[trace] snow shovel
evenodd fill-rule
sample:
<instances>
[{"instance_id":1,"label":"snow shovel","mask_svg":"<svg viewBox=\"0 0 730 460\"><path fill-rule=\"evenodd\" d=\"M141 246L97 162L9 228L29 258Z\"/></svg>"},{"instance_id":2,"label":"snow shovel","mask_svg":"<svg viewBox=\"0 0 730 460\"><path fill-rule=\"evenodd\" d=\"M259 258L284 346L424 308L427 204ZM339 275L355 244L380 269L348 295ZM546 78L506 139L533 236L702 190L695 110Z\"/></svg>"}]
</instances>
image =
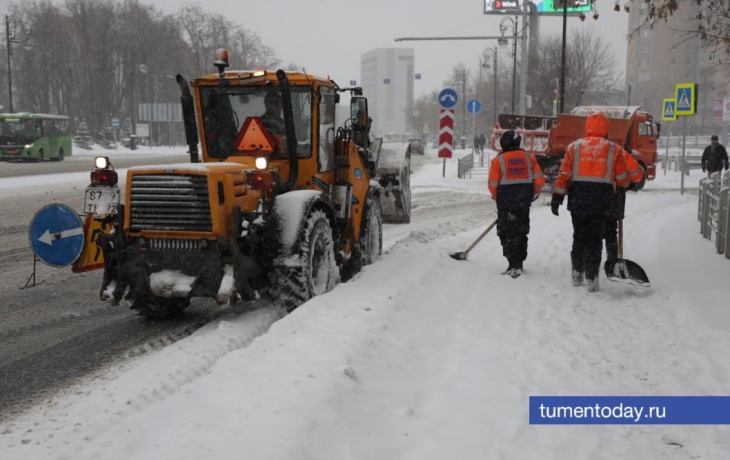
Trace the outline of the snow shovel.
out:
<instances>
[{"instance_id":1,"label":"snow shovel","mask_svg":"<svg viewBox=\"0 0 730 460\"><path fill-rule=\"evenodd\" d=\"M483 233L472 243L466 251L462 252L459 252L449 255L456 260L467 260L468 254L497 224L496 218Z\"/></svg>"},{"instance_id":2,"label":"snow shovel","mask_svg":"<svg viewBox=\"0 0 730 460\"><path fill-rule=\"evenodd\" d=\"M606 275L609 280L617 282L621 282L632 285L644 287L651 287L650 281L644 270L640 266L634 262L623 258L623 223L625 203L625 192L619 189L618 196L618 259L608 259L604 265L604 270Z\"/></svg>"}]
</instances>

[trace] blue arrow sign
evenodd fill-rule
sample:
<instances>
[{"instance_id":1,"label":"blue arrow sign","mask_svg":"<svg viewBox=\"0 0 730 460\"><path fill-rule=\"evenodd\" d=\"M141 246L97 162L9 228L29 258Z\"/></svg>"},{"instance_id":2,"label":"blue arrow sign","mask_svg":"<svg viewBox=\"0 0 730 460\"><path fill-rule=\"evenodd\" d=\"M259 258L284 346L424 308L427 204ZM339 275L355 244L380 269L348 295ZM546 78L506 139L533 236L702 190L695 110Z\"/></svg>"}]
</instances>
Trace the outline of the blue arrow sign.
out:
<instances>
[{"instance_id":1,"label":"blue arrow sign","mask_svg":"<svg viewBox=\"0 0 730 460\"><path fill-rule=\"evenodd\" d=\"M56 204L51 204L40 209L32 219L29 229L29 238L31 249L41 261L51 266L62 267L70 265L80 256L84 243L84 236L83 223L75 211L66 205Z\"/></svg>"},{"instance_id":2,"label":"blue arrow sign","mask_svg":"<svg viewBox=\"0 0 730 460\"><path fill-rule=\"evenodd\" d=\"M475 99L473 99L468 102L467 103L467 111L471 114L479 114L482 108L482 105L480 101Z\"/></svg>"},{"instance_id":3,"label":"blue arrow sign","mask_svg":"<svg viewBox=\"0 0 730 460\"><path fill-rule=\"evenodd\" d=\"M438 100L440 104L443 108L448 109L452 108L456 105L458 98L456 91L450 88L446 88L441 91L438 96Z\"/></svg>"}]
</instances>

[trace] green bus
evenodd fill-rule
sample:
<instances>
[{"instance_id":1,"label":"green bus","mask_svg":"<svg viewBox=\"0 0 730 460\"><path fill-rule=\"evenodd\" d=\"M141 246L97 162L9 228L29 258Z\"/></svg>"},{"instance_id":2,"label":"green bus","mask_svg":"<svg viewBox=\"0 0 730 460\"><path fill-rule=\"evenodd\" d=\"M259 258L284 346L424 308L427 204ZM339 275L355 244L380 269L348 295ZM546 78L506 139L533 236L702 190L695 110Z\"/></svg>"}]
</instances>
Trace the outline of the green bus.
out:
<instances>
[{"instance_id":1,"label":"green bus","mask_svg":"<svg viewBox=\"0 0 730 460\"><path fill-rule=\"evenodd\" d=\"M0 114L0 161L20 160L29 161L61 161L72 154L72 137L69 131L69 117L58 115L18 113L16 114Z\"/></svg>"}]
</instances>

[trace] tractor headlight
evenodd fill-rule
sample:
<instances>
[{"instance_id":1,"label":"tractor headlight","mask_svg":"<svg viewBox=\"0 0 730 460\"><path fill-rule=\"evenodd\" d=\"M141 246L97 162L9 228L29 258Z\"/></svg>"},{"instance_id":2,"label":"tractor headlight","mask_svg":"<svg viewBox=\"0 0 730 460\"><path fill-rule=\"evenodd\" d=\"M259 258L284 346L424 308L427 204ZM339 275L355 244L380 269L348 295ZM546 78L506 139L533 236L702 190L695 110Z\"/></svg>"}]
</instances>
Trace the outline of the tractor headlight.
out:
<instances>
[{"instance_id":1,"label":"tractor headlight","mask_svg":"<svg viewBox=\"0 0 730 460\"><path fill-rule=\"evenodd\" d=\"M107 157L99 156L94 158L94 162L96 169L108 169L110 165L109 160Z\"/></svg>"},{"instance_id":2,"label":"tractor headlight","mask_svg":"<svg viewBox=\"0 0 730 460\"><path fill-rule=\"evenodd\" d=\"M28 144L27 143L24 147L25 149L29 149L33 147L34 144L32 143Z\"/></svg>"},{"instance_id":3,"label":"tractor headlight","mask_svg":"<svg viewBox=\"0 0 730 460\"><path fill-rule=\"evenodd\" d=\"M266 170L268 166L268 162L267 158L263 157L257 157L255 160L255 165L256 169L261 170Z\"/></svg>"}]
</instances>

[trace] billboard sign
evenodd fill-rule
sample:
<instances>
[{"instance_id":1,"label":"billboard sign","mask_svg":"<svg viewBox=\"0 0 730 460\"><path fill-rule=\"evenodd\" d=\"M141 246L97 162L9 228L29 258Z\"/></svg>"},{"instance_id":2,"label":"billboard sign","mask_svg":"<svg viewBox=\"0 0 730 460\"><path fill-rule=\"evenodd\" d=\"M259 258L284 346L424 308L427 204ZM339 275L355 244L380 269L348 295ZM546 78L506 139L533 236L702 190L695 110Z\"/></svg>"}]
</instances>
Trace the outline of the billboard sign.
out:
<instances>
[{"instance_id":1,"label":"billboard sign","mask_svg":"<svg viewBox=\"0 0 730 460\"><path fill-rule=\"evenodd\" d=\"M484 0L484 14L512 14L521 12L522 0ZM537 0L533 2L536 13L540 15L563 15L563 0ZM567 14L572 15L584 14L593 11L593 0L567 0Z\"/></svg>"}]
</instances>

